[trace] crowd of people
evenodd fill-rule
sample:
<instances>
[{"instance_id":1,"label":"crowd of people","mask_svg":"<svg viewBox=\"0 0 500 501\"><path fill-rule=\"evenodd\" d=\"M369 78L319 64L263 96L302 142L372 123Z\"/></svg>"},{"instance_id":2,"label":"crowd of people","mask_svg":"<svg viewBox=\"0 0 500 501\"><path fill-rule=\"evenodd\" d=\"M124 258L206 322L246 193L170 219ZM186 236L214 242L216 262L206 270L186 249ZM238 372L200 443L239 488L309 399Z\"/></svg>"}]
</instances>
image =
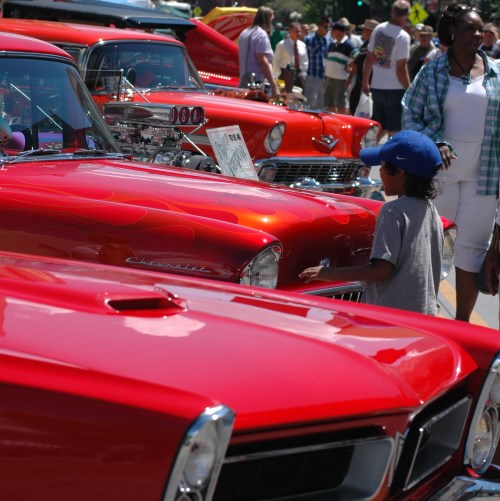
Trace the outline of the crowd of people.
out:
<instances>
[{"instance_id":1,"label":"crowd of people","mask_svg":"<svg viewBox=\"0 0 500 501\"><path fill-rule=\"evenodd\" d=\"M386 203L378 219L371 259L365 267L339 269L317 266L303 271L301 277L307 280L364 280L368 285L365 301L434 315L439 282L437 275L440 266L441 226L436 223L436 214L456 222L458 230L455 246L456 320L469 321L479 294L478 277L483 268L489 293L497 294L500 268L500 213L498 207L500 172L500 53L497 28L493 22L484 22L479 11L468 4L455 1L447 5L435 27L422 24L414 26L409 22L411 4L406 0L397 0L393 3L388 21L368 19L358 28L343 17L333 22L325 16L315 25L291 24L287 35L277 43L274 56L269 52L269 71L260 73L268 78L270 95L274 95L278 79L285 79L287 96L296 85L303 90L306 107L346 114L355 114L363 96L371 98L371 118L381 123L380 146L361 151L361 159L368 165L381 165L381 176L386 193L391 192L398 200ZM267 32L270 37L273 31L269 24ZM409 280L415 287L405 287Z\"/></svg>"}]
</instances>

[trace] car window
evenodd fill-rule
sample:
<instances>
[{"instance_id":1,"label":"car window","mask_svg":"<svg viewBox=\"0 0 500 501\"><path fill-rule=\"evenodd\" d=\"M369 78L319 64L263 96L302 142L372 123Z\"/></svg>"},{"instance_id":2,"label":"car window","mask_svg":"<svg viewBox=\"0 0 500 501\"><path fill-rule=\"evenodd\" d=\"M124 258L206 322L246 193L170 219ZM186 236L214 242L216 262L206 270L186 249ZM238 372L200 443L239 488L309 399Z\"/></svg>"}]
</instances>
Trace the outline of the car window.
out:
<instances>
[{"instance_id":1,"label":"car window","mask_svg":"<svg viewBox=\"0 0 500 501\"><path fill-rule=\"evenodd\" d=\"M138 88L182 88L198 89L204 87L190 61L186 56L182 47L171 44L153 43L121 42L119 43L105 43L92 48L91 53L88 57L85 72L85 81L89 89L94 92L109 92L111 84L116 84L120 75L132 85Z\"/></svg>"},{"instance_id":2,"label":"car window","mask_svg":"<svg viewBox=\"0 0 500 501\"><path fill-rule=\"evenodd\" d=\"M72 149L104 149L117 152L117 147L99 116L96 107L84 86L76 69L72 66L53 61L22 58L2 58L0 65L0 112L2 117L10 126L13 131L20 131L25 137L24 150L41 148Z\"/></svg>"}]
</instances>

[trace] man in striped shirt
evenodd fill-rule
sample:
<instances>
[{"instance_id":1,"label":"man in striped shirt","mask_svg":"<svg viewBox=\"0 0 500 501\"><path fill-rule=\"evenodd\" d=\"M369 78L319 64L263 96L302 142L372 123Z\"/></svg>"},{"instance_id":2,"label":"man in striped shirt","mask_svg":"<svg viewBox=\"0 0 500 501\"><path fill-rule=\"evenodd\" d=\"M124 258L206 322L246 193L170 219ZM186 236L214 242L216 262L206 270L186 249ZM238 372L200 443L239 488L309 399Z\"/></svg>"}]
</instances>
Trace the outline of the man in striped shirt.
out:
<instances>
[{"instance_id":1,"label":"man in striped shirt","mask_svg":"<svg viewBox=\"0 0 500 501\"><path fill-rule=\"evenodd\" d=\"M326 77L324 96L324 103L327 107L329 111L348 115L349 109L347 91L347 81L349 74L347 67L352 61L357 51L354 45L347 35L347 31L349 27L340 20L334 23L332 27L332 32L333 40L329 47L327 52L325 73Z\"/></svg>"}]
</instances>

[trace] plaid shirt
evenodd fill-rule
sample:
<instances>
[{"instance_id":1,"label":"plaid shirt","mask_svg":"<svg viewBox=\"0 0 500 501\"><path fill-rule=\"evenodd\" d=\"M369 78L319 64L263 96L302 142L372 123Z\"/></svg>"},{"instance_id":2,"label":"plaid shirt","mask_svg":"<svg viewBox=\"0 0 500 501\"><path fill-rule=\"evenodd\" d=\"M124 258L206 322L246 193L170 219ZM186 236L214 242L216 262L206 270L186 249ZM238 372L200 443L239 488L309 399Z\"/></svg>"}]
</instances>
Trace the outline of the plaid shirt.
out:
<instances>
[{"instance_id":1,"label":"plaid shirt","mask_svg":"<svg viewBox=\"0 0 500 501\"><path fill-rule=\"evenodd\" d=\"M306 43L309 63L307 74L314 77L325 78L325 60L328 48L332 41L331 37L327 35L323 37L319 37L315 32L304 39L305 43Z\"/></svg>"},{"instance_id":2,"label":"plaid shirt","mask_svg":"<svg viewBox=\"0 0 500 501\"><path fill-rule=\"evenodd\" d=\"M402 128L421 131L437 143L449 144L442 137L444 127L443 112L444 104L448 89L450 65L446 54L424 65L406 92L402 100ZM485 72L483 84L487 96L488 102L480 160L480 167L477 193L481 195L494 195L498 193L500 164L500 63L487 58L482 51L478 51L485 62Z\"/></svg>"}]
</instances>

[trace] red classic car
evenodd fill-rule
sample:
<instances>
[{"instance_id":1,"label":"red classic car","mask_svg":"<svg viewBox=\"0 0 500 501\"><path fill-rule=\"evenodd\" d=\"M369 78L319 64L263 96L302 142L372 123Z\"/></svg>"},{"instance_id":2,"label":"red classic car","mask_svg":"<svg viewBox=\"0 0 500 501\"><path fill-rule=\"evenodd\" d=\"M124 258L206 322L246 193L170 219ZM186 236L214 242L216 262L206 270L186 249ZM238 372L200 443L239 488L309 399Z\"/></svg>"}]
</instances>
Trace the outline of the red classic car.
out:
<instances>
[{"instance_id":1,"label":"red classic car","mask_svg":"<svg viewBox=\"0 0 500 501\"><path fill-rule=\"evenodd\" d=\"M301 190L179 168L138 162L120 152L79 74L74 60L63 50L48 43L18 35L2 33L0 37L0 140L0 187L0 248L4 250L104 263L136 268L170 271L182 274L327 296L362 291L362 284L313 282L306 284L297 277L304 268L324 262L337 266L351 266L365 263L369 256L376 218L381 201ZM163 122L178 117L200 115L199 110L186 105L180 108L163 106ZM453 253L454 225L445 221L446 239L445 268L449 267Z\"/></svg>"},{"instance_id":2,"label":"red classic car","mask_svg":"<svg viewBox=\"0 0 500 501\"><path fill-rule=\"evenodd\" d=\"M182 147L186 150L205 153L211 157L216 158L206 130L235 125L239 126L260 179L264 181L319 190L348 193L369 197L380 188L380 184L368 179L369 169L359 159L360 147L374 145L380 127L377 122L352 116L292 109L271 104L215 95L206 89L187 54L184 45L172 37L136 31L65 23L10 18L2 20L2 30L36 37L64 48L78 60L83 78L102 111L106 102L119 100L133 104L167 104L201 106L205 110L207 121L189 134ZM4 15L13 16L32 15L42 17L35 1L7 0L4 4ZM59 4L63 6L65 15L74 3L54 2L47 15L55 15ZM121 73L120 86L112 86L102 84Z\"/></svg>"},{"instance_id":3,"label":"red classic car","mask_svg":"<svg viewBox=\"0 0 500 501\"><path fill-rule=\"evenodd\" d=\"M0 254L0 432L2 447L2 500L240 501L387 500L399 501L497 499L500 491L496 469L490 465L499 440L500 341L496 331L459 322L338 301L254 289L191 278L4 254Z\"/></svg>"},{"instance_id":4,"label":"red classic car","mask_svg":"<svg viewBox=\"0 0 500 501\"><path fill-rule=\"evenodd\" d=\"M297 277L300 271L323 260L342 266L361 264L367 260L380 201L317 193L179 168L137 162L120 152L81 78L74 60L63 50L48 43L18 35L2 33L0 37L0 151L0 248L4 250L104 263L136 268L170 271L182 274L331 296L351 290L362 292L362 284L306 284ZM162 109L178 117L196 110L185 106ZM450 251L455 229L446 222Z\"/></svg>"}]
</instances>

